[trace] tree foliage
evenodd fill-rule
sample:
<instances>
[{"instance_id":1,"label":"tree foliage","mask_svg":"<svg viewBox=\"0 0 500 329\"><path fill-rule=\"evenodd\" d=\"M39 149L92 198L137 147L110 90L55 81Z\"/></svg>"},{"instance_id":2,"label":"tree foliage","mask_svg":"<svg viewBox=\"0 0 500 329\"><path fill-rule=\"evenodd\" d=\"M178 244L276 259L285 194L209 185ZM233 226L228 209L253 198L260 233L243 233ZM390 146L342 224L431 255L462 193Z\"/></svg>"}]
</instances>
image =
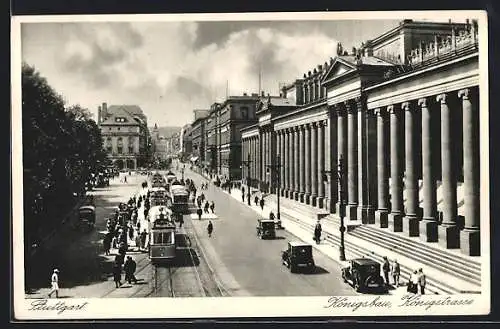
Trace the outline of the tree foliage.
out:
<instances>
[{"instance_id":1,"label":"tree foliage","mask_svg":"<svg viewBox=\"0 0 500 329\"><path fill-rule=\"evenodd\" d=\"M73 206L74 200L73 193L81 193L91 174L97 172L99 165L104 163L106 156L102 146L102 137L99 129L88 110L76 105L66 108L63 99L33 67L23 62L22 73L22 108L24 188L24 210L26 234L34 238L40 229L51 225L59 213Z\"/></svg>"}]
</instances>

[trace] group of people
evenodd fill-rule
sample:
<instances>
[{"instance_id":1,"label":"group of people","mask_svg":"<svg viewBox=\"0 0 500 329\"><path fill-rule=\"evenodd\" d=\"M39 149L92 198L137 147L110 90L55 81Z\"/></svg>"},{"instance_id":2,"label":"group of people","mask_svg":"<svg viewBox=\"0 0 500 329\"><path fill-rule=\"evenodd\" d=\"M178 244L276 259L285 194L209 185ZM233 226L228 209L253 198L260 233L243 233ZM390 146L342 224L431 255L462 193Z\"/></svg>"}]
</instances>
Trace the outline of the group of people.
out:
<instances>
[{"instance_id":1,"label":"group of people","mask_svg":"<svg viewBox=\"0 0 500 329\"><path fill-rule=\"evenodd\" d=\"M396 259L391 264L386 256L384 258L384 262L382 266L382 270L384 275L384 279L387 285L390 285L389 277L391 276L393 279L394 285L396 288L400 286L400 276L401 272L400 265ZM423 296L425 293L426 281L426 277L424 273L422 268L413 271L410 276L407 286L407 291L411 293L417 294L419 291Z\"/></svg>"}]
</instances>

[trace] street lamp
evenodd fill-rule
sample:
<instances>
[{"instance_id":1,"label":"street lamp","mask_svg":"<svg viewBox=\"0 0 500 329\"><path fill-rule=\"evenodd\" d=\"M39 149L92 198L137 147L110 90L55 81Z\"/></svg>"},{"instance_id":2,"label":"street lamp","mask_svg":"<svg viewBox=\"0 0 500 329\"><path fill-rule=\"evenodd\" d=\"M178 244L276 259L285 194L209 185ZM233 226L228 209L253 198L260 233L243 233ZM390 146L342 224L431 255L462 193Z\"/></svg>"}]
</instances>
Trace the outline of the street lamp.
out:
<instances>
[{"instance_id":1,"label":"street lamp","mask_svg":"<svg viewBox=\"0 0 500 329\"><path fill-rule=\"evenodd\" d=\"M184 176L185 164L182 169L181 167L182 180L184 180Z\"/></svg>"},{"instance_id":2,"label":"street lamp","mask_svg":"<svg viewBox=\"0 0 500 329\"><path fill-rule=\"evenodd\" d=\"M340 261L346 261L345 250L344 234L346 230L344 223L345 213L345 193L344 170L344 160L342 155L340 155L337 170L337 174L339 186L339 208L340 226L339 230L340 232L340 236L339 257ZM323 171L324 174L331 174L331 171ZM323 181L326 181L326 177L324 177Z\"/></svg>"},{"instance_id":3,"label":"street lamp","mask_svg":"<svg viewBox=\"0 0 500 329\"><path fill-rule=\"evenodd\" d=\"M250 174L250 166L251 162L253 162L250 157L250 153L248 153L247 158L247 160L242 160L242 164L246 166L247 168L247 189L248 187L247 201L249 206L251 205L250 196L251 189L250 182L251 181Z\"/></svg>"},{"instance_id":4,"label":"street lamp","mask_svg":"<svg viewBox=\"0 0 500 329\"><path fill-rule=\"evenodd\" d=\"M276 184L277 206L277 214L276 214L278 221L279 224L280 222L280 193L279 189L281 177L280 176L280 172L281 164L280 157L279 153L276 157L276 162L275 164L271 164L265 165L272 171L270 172L276 171L276 176L275 174L276 180Z\"/></svg>"}]
</instances>

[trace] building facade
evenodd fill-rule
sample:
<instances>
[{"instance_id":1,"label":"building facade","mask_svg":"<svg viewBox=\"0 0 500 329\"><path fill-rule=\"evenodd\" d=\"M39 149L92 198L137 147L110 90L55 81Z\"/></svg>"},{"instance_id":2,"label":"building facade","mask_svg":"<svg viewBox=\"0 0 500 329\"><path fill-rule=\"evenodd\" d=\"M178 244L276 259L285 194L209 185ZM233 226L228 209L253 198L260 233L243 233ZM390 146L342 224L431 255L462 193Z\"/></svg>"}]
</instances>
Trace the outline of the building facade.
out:
<instances>
[{"instance_id":1,"label":"building facade","mask_svg":"<svg viewBox=\"0 0 500 329\"><path fill-rule=\"evenodd\" d=\"M191 162L199 167L205 167L205 160L206 136L205 132L206 128L206 119L209 114L209 110L195 110L195 119L191 125L192 127L192 154L190 158Z\"/></svg>"},{"instance_id":2,"label":"building facade","mask_svg":"<svg viewBox=\"0 0 500 329\"><path fill-rule=\"evenodd\" d=\"M148 159L151 144L151 140L147 123L147 118L139 107L135 105L112 105L108 108L107 103L103 103L98 110L98 123L103 139L104 146L109 158L116 167L120 169L135 169L145 165Z\"/></svg>"},{"instance_id":3,"label":"building facade","mask_svg":"<svg viewBox=\"0 0 500 329\"><path fill-rule=\"evenodd\" d=\"M205 168L209 173L214 174L218 172L219 165L218 158L218 127L219 127L218 123L220 103L213 103L211 107L207 117L205 121L205 139L206 143L205 148Z\"/></svg>"},{"instance_id":4,"label":"building facade","mask_svg":"<svg viewBox=\"0 0 500 329\"><path fill-rule=\"evenodd\" d=\"M216 111L217 115L216 133L218 157L217 161L218 167L217 174L229 180L238 180L242 179L241 146L241 129L242 129L257 122L256 110L260 96L256 93L249 95L245 93L241 96L229 96L224 103L219 106Z\"/></svg>"},{"instance_id":5,"label":"building facade","mask_svg":"<svg viewBox=\"0 0 500 329\"><path fill-rule=\"evenodd\" d=\"M280 153L279 194L336 213L342 209L350 220L417 237L427 242L435 242L449 249L460 249L465 255L476 256L480 255L479 170L479 94L478 37L476 22L462 24L419 22L404 20L399 26L375 39L368 41L349 53L340 46L335 57L325 65L309 72L287 89L287 98L295 97L297 107L273 118L269 145L276 145L276 154L271 147L261 147L267 140L266 135L249 135L244 137L244 148L250 148L251 160L258 162Z\"/></svg>"},{"instance_id":6,"label":"building facade","mask_svg":"<svg viewBox=\"0 0 500 329\"><path fill-rule=\"evenodd\" d=\"M182 127L180 136L181 152L181 156L184 161L188 161L191 156L193 150L192 145L192 128L191 124L187 124Z\"/></svg>"}]
</instances>

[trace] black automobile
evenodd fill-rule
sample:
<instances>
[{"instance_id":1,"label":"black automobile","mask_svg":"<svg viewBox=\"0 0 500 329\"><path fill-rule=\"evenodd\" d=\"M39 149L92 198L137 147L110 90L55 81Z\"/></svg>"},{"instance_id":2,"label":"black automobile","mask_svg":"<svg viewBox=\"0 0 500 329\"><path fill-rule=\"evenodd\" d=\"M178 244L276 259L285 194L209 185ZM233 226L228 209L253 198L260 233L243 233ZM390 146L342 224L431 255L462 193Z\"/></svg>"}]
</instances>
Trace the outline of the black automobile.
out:
<instances>
[{"instance_id":1,"label":"black automobile","mask_svg":"<svg viewBox=\"0 0 500 329\"><path fill-rule=\"evenodd\" d=\"M273 220L259 219L258 222L256 229L257 236L262 239L271 238L269 239L274 239L276 236L275 226L275 222Z\"/></svg>"},{"instance_id":2,"label":"black automobile","mask_svg":"<svg viewBox=\"0 0 500 329\"><path fill-rule=\"evenodd\" d=\"M315 270L316 266L313 258L312 249L312 245L305 243L296 241L292 241L288 243L287 249L282 251L282 264L286 266L290 269L291 273L295 273L301 270L306 270L311 272Z\"/></svg>"},{"instance_id":3,"label":"black automobile","mask_svg":"<svg viewBox=\"0 0 500 329\"><path fill-rule=\"evenodd\" d=\"M359 259L354 259L349 262L349 266L342 268L342 277L345 282L351 284L357 292L369 292L386 293L388 289L380 273L381 268L379 263L374 260L366 258L357 258Z\"/></svg>"}]
</instances>

